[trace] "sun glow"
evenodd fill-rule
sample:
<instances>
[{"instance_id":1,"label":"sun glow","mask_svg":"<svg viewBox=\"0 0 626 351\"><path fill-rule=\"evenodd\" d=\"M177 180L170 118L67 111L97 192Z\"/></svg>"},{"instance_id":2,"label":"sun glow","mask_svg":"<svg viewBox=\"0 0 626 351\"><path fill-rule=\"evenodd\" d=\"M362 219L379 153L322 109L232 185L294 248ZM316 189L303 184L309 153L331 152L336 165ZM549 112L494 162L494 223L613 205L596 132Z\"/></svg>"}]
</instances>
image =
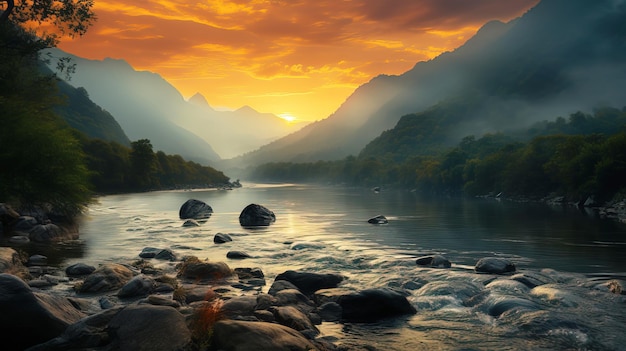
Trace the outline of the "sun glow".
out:
<instances>
[{"instance_id":1,"label":"sun glow","mask_svg":"<svg viewBox=\"0 0 626 351\"><path fill-rule=\"evenodd\" d=\"M296 121L297 118L292 115L288 113L281 113L283 114L279 114L278 116L283 119L290 123Z\"/></svg>"}]
</instances>

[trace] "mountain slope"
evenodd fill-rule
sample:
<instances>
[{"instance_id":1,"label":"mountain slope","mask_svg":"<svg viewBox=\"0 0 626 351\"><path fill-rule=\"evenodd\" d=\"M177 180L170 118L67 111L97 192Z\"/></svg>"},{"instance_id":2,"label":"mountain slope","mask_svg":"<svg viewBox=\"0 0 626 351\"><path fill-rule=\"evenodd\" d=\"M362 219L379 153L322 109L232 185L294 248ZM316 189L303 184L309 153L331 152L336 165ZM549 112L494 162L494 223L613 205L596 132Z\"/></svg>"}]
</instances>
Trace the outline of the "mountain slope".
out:
<instances>
[{"instance_id":1,"label":"mountain slope","mask_svg":"<svg viewBox=\"0 0 626 351\"><path fill-rule=\"evenodd\" d=\"M87 91L83 88L75 88L63 81L58 82L59 91L66 99L64 104L56 108L57 113L67 121L70 126L80 131L91 138L101 139L107 141L113 141L126 146L130 146L130 141L119 124L112 115L90 100Z\"/></svg>"},{"instance_id":2,"label":"mountain slope","mask_svg":"<svg viewBox=\"0 0 626 351\"><path fill-rule=\"evenodd\" d=\"M417 63L411 70L399 76L379 76L357 89L336 112L327 118L285 138L279 140L239 159L244 164L257 164L272 161L306 161L339 159L359 152L366 144L383 131L394 127L401 116L421 112L443 101L468 101L469 97L477 100L468 111L462 106L455 107L456 114L442 137L450 141L465 135L527 125L535 121L590 108L597 104L622 106L626 89L625 31L624 0L602 0L593 2L582 0L544 0L521 17L508 23L488 22L477 34L462 46L452 52L445 53L430 61Z\"/></svg>"},{"instance_id":3,"label":"mountain slope","mask_svg":"<svg viewBox=\"0 0 626 351\"><path fill-rule=\"evenodd\" d=\"M221 158L233 157L255 149L269 142L299 129L299 125L290 123L272 114L259 113L250 108L246 108L235 111L220 111L213 109L202 95L198 94L186 101L178 90L156 73L142 71L137 71L124 60L116 60L108 58L103 60L87 60L55 49L51 51L55 57L71 57L76 66L76 71L69 83L75 86L84 87L95 102L113 114L132 140L147 138L151 140L155 148L174 154L180 154L192 160L204 159L213 162ZM51 60L50 65L55 64L55 60Z\"/></svg>"}]
</instances>

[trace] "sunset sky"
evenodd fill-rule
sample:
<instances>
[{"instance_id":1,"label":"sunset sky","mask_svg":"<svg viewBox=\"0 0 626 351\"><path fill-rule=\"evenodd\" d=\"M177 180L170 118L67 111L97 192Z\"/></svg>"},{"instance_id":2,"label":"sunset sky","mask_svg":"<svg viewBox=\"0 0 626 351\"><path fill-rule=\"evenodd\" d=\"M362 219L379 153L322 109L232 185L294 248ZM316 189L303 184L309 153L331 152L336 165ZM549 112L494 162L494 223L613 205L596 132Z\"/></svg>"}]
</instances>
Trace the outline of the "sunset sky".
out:
<instances>
[{"instance_id":1,"label":"sunset sky","mask_svg":"<svg viewBox=\"0 0 626 351\"><path fill-rule=\"evenodd\" d=\"M487 21L495 19L506 21L522 15L539 0L230 0L200 1L162 0L95 0L94 10L99 19L83 38L62 41L59 47L67 52L89 59L117 58L127 60L136 70L148 70L159 74L172 84L187 98L200 91L213 107L235 109L247 104L259 111L310 121L326 118L359 86L379 74L400 74L412 68L417 62L427 60L461 45Z\"/></svg>"}]
</instances>

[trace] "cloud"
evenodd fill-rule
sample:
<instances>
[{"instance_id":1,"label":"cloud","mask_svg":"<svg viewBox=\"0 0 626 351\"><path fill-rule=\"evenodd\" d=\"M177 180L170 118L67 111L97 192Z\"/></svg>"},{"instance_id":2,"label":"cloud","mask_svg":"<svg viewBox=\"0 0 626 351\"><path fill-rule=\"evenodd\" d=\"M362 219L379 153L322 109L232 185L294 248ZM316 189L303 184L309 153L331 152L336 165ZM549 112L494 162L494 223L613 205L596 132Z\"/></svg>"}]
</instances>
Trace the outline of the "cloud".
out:
<instances>
[{"instance_id":1,"label":"cloud","mask_svg":"<svg viewBox=\"0 0 626 351\"><path fill-rule=\"evenodd\" d=\"M123 58L136 68L157 72L172 82L186 95L192 95L206 80L219 85L224 91L222 100L214 86L200 91L216 104L227 106L231 103L226 96L232 96L237 91L247 91L253 86L265 86L268 92L281 91L287 86L304 86L313 91L332 90L341 85L346 95L355 87L380 74L399 74L411 68L416 62L433 58L442 52L458 47L471 37L482 24L493 19L508 20L521 15L539 0L385 0L315 0L219 0L202 2L151 0L124 1L116 0L99 0L94 3L98 21L82 39L62 41L61 48L83 57L97 59L106 57ZM307 119L322 119L335 110L347 96L336 97L330 101L313 100L323 98L314 94L306 94L311 97ZM245 96L262 95L256 88L254 93L243 95L240 105L255 105L250 101L245 101ZM278 110L293 110L277 106Z\"/></svg>"}]
</instances>

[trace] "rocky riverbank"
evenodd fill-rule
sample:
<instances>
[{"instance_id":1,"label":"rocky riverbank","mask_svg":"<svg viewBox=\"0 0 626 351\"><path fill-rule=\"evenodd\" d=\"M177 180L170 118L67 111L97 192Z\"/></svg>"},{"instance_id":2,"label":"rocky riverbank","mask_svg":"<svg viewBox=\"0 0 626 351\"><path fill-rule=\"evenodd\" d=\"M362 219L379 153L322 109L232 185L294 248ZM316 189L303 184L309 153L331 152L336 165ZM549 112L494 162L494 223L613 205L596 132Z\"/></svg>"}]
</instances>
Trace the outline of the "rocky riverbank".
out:
<instances>
[{"instance_id":1,"label":"rocky riverbank","mask_svg":"<svg viewBox=\"0 0 626 351\"><path fill-rule=\"evenodd\" d=\"M1 247L0 254L0 328L6 332L2 342L4 350L65 350L69 349L134 350L378 350L372 345L348 343L322 334L318 326L323 323L370 323L412 315L426 307L421 300L411 302L406 298L417 291L420 296L451 296L462 299L462 304L483 312L491 318L504 319L523 312L550 313L549 309L531 300L528 296L544 296L550 304L572 305L582 303L579 297L560 290L560 285L566 283L563 277L545 272L517 272L513 263L504 258L490 257L479 260L474 268L474 277L467 276L465 280L435 281L412 280L394 288L347 289L341 286L345 278L339 273L288 271L278 275L272 282L267 282L261 267L231 269L227 263L202 259L193 256L180 258L169 249L145 248L133 261L105 264L95 267L80 263L63 268L47 267L45 257L30 257L25 261L13 248ZM612 279L585 282L588 295L624 306L624 281ZM452 265L444 256L418 257L415 268L427 274L440 275L449 270ZM541 328L534 319L527 327ZM563 317L554 315L554 322Z\"/></svg>"}]
</instances>

